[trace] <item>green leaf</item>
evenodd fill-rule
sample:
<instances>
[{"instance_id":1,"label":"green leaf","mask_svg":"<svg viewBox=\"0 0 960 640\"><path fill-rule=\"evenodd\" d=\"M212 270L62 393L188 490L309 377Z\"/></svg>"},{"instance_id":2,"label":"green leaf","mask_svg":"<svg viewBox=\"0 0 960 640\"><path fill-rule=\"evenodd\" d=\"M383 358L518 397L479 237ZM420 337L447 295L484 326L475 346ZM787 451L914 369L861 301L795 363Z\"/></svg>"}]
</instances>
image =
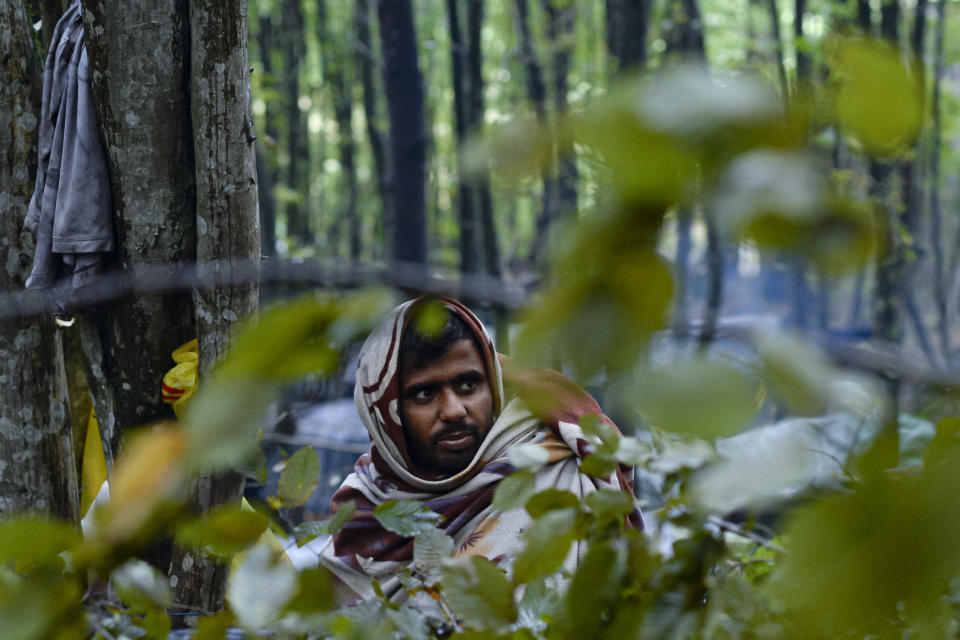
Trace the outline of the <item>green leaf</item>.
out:
<instances>
[{"instance_id":1,"label":"green leaf","mask_svg":"<svg viewBox=\"0 0 960 640\"><path fill-rule=\"evenodd\" d=\"M665 430L708 438L718 437L741 431L748 426L756 413L757 382L748 381L736 368L705 358L691 358L648 370L641 377L642 381L635 393L635 406L649 422Z\"/></svg>"},{"instance_id":2,"label":"green leaf","mask_svg":"<svg viewBox=\"0 0 960 640\"><path fill-rule=\"evenodd\" d=\"M4 640L39 640L49 638L66 640L70 638L84 638L88 636L85 611L80 602L84 591L78 581L71 576L51 575L47 573L17 576L0 569L0 626Z\"/></svg>"},{"instance_id":3,"label":"green leaf","mask_svg":"<svg viewBox=\"0 0 960 640\"><path fill-rule=\"evenodd\" d=\"M760 332L753 337L763 362L762 373L771 384L776 395L786 403L794 413L801 415L820 415L827 409L830 385L836 377L836 373L816 347L801 339L784 333Z\"/></svg>"},{"instance_id":4,"label":"green leaf","mask_svg":"<svg viewBox=\"0 0 960 640\"><path fill-rule=\"evenodd\" d=\"M260 417L273 399L280 384L307 374L329 375L337 371L340 349L372 329L387 310L390 298L381 290L370 290L338 298L322 298L312 295L265 310L249 320L240 328L227 356L201 384L182 421L188 441L188 468L213 470L241 466L256 451L256 437L261 425Z\"/></svg>"},{"instance_id":5,"label":"green leaf","mask_svg":"<svg viewBox=\"0 0 960 640\"><path fill-rule=\"evenodd\" d=\"M617 462L613 457L598 453L593 454L588 454L580 463L580 471L589 476L596 478L607 478L617 469Z\"/></svg>"},{"instance_id":6,"label":"green leaf","mask_svg":"<svg viewBox=\"0 0 960 640\"><path fill-rule=\"evenodd\" d=\"M172 597L167 577L146 562L133 558L112 572L110 582L121 599L137 612L147 612L156 608L170 608L172 601Z\"/></svg>"},{"instance_id":7,"label":"green leaf","mask_svg":"<svg viewBox=\"0 0 960 640\"><path fill-rule=\"evenodd\" d=\"M171 621L169 615L162 609L153 608L147 611L143 619L139 621L138 626L146 632L146 637L150 640L167 640L171 630Z\"/></svg>"},{"instance_id":8,"label":"green leaf","mask_svg":"<svg viewBox=\"0 0 960 640\"><path fill-rule=\"evenodd\" d=\"M269 518L261 513L242 509L238 507L225 506L215 509L202 518L186 522L177 527L177 539L180 544L207 552L221 558L228 558L255 543L269 526Z\"/></svg>"},{"instance_id":9,"label":"green leaf","mask_svg":"<svg viewBox=\"0 0 960 640\"><path fill-rule=\"evenodd\" d=\"M71 525L42 516L32 515L22 515L0 520L0 565L13 562L17 571L23 573L32 571L39 567L62 567L63 562L60 553L74 549L80 542L80 534L78 529Z\"/></svg>"},{"instance_id":10,"label":"green leaf","mask_svg":"<svg viewBox=\"0 0 960 640\"><path fill-rule=\"evenodd\" d=\"M606 489L601 489L588 495L585 501L587 505L595 515L603 517L620 517L631 513L635 507L633 496L626 491Z\"/></svg>"},{"instance_id":11,"label":"green leaf","mask_svg":"<svg viewBox=\"0 0 960 640\"><path fill-rule=\"evenodd\" d=\"M523 507L536 491L536 485L535 476L528 471L517 471L499 482L493 496L492 509L499 511L507 511Z\"/></svg>"},{"instance_id":12,"label":"green leaf","mask_svg":"<svg viewBox=\"0 0 960 640\"><path fill-rule=\"evenodd\" d=\"M190 640L224 640L228 629L235 623L235 617L229 609L223 609L213 615L200 617L195 631Z\"/></svg>"},{"instance_id":13,"label":"green leaf","mask_svg":"<svg viewBox=\"0 0 960 640\"><path fill-rule=\"evenodd\" d=\"M918 80L904 62L898 51L883 41L858 38L850 38L840 42L835 51L831 67L836 90L835 107L840 124L852 131L860 138L868 152L876 156L889 156L896 155L915 143L922 123L923 111L923 90Z\"/></svg>"},{"instance_id":14,"label":"green leaf","mask_svg":"<svg viewBox=\"0 0 960 640\"><path fill-rule=\"evenodd\" d=\"M584 433L590 441L590 445L592 453L598 453L607 457L613 455L618 449L619 445L620 435L614 427L608 423L601 420L600 417L594 414L589 414L579 419L579 424Z\"/></svg>"},{"instance_id":15,"label":"green leaf","mask_svg":"<svg viewBox=\"0 0 960 640\"><path fill-rule=\"evenodd\" d=\"M330 519L327 532L333 536L337 535L346 523L350 520L356 509L356 504L354 500L342 504L336 514Z\"/></svg>"},{"instance_id":16,"label":"green leaf","mask_svg":"<svg viewBox=\"0 0 960 640\"><path fill-rule=\"evenodd\" d=\"M414 560L425 574L432 577L442 565L444 561L453 555L455 548L454 539L441 529L432 528L420 532L414 539Z\"/></svg>"},{"instance_id":17,"label":"green leaf","mask_svg":"<svg viewBox=\"0 0 960 640\"><path fill-rule=\"evenodd\" d=\"M336 603L336 596L334 586L335 579L325 567L320 566L301 570L298 575L298 582L299 586L296 594L287 605L287 610L307 615L330 610Z\"/></svg>"},{"instance_id":18,"label":"green leaf","mask_svg":"<svg viewBox=\"0 0 960 640\"><path fill-rule=\"evenodd\" d=\"M540 518L544 514L550 511L561 509L579 509L580 502L577 496L569 491L552 488L548 488L537 493L526 502L525 507L530 516L534 519Z\"/></svg>"},{"instance_id":19,"label":"green leaf","mask_svg":"<svg viewBox=\"0 0 960 640\"><path fill-rule=\"evenodd\" d=\"M575 573L565 597L566 603L559 626L565 629L567 638L605 638L604 626L610 617L610 610L617 597L627 568L625 554L621 545L616 545L606 542L596 541L591 545Z\"/></svg>"},{"instance_id":20,"label":"green leaf","mask_svg":"<svg viewBox=\"0 0 960 640\"><path fill-rule=\"evenodd\" d=\"M639 439L634 437L626 436L621 438L615 456L617 462L630 466L640 466L644 465L656 456L656 451L651 443Z\"/></svg>"},{"instance_id":21,"label":"green leaf","mask_svg":"<svg viewBox=\"0 0 960 640\"><path fill-rule=\"evenodd\" d=\"M423 506L420 502L413 500L395 500L382 503L374 509L374 516L385 529L406 537L411 537L418 534L427 529L433 528L442 520L442 516Z\"/></svg>"},{"instance_id":22,"label":"green leaf","mask_svg":"<svg viewBox=\"0 0 960 640\"><path fill-rule=\"evenodd\" d=\"M518 625L535 631L539 631L546 627L546 623L560 602L560 595L557 590L548 585L546 576L530 581L525 585L523 595L519 604Z\"/></svg>"},{"instance_id":23,"label":"green leaf","mask_svg":"<svg viewBox=\"0 0 960 640\"><path fill-rule=\"evenodd\" d=\"M537 577L555 572L561 567L576 536L575 528L577 521L578 511L574 509L563 509L548 512L532 524L522 535L524 545L522 550L516 557L513 568L515 584L520 584L528 582Z\"/></svg>"},{"instance_id":24,"label":"green leaf","mask_svg":"<svg viewBox=\"0 0 960 640\"><path fill-rule=\"evenodd\" d=\"M488 560L480 556L465 556L449 560L445 564L443 572L444 593L454 612L464 625L480 629L497 630L516 621L517 611L510 582L499 568Z\"/></svg>"},{"instance_id":25,"label":"green leaf","mask_svg":"<svg viewBox=\"0 0 960 640\"><path fill-rule=\"evenodd\" d=\"M296 526L294 530L294 535L297 541L298 546L302 546L319 536L327 534L334 536L338 534L345 524L348 522L355 511L356 505L354 499L342 504L337 512L329 520L323 521L306 521Z\"/></svg>"},{"instance_id":26,"label":"green leaf","mask_svg":"<svg viewBox=\"0 0 960 640\"><path fill-rule=\"evenodd\" d=\"M266 545L257 545L245 554L236 568L230 575L227 591L227 600L240 625L250 631L262 629L277 619L284 608L296 593L298 586L297 572L293 567L277 558L275 552Z\"/></svg>"},{"instance_id":27,"label":"green leaf","mask_svg":"<svg viewBox=\"0 0 960 640\"><path fill-rule=\"evenodd\" d=\"M319 456L313 446L302 446L288 459L280 475L278 486L278 494L284 507L295 507L305 504L312 495L318 484L321 471Z\"/></svg>"},{"instance_id":28,"label":"green leaf","mask_svg":"<svg viewBox=\"0 0 960 640\"><path fill-rule=\"evenodd\" d=\"M510 446L507 451L508 458L512 466L519 470L536 471L543 467L549 459L549 452L544 448L535 444L526 443Z\"/></svg>"}]
</instances>

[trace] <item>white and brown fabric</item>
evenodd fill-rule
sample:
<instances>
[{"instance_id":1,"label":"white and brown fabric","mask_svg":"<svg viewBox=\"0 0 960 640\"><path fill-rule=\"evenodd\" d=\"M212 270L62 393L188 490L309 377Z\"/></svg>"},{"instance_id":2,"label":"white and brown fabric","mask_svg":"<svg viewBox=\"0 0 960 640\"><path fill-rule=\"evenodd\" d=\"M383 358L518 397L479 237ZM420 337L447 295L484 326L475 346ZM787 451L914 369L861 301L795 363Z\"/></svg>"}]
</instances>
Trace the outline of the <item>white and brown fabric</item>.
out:
<instances>
[{"instance_id":1,"label":"white and brown fabric","mask_svg":"<svg viewBox=\"0 0 960 640\"><path fill-rule=\"evenodd\" d=\"M491 503L498 482L516 470L508 461L507 448L526 442L549 450L548 462L536 475L537 491L551 487L571 491L581 498L601 488L632 490L621 468L605 479L594 479L579 472L579 462L587 451L587 441L577 421L592 413L611 424L592 397L560 373L547 370L512 371L507 365L506 389L513 397L505 402L503 363L482 323L468 308L453 300L443 299L445 306L464 320L481 345L494 401L494 423L468 467L453 476L424 477L412 474L399 413L399 354L401 339L414 307L423 299L399 305L365 342L360 353L355 390L356 407L371 437L371 450L359 458L353 471L334 495L330 503L333 512L352 499L357 507L349 522L321 551L321 561L362 598L374 597L370 579L378 579L388 596L399 590L396 572L413 560L413 540L385 530L372 514L376 506L389 500L414 499L444 517L439 526L455 539L457 554L482 555L495 562L518 553L521 543L520 534L532 521L523 508L504 512L493 511ZM573 548L564 566L573 570L584 549ZM630 526L643 527L639 510L628 517ZM539 407L535 415L527 405Z\"/></svg>"}]
</instances>

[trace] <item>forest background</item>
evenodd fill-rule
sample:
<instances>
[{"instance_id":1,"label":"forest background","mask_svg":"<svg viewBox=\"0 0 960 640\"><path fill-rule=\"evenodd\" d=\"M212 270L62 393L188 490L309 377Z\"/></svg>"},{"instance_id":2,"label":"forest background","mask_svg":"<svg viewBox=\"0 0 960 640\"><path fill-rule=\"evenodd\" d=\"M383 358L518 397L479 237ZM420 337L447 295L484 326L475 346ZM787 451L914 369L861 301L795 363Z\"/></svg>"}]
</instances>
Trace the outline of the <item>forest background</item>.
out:
<instances>
[{"instance_id":1,"label":"forest background","mask_svg":"<svg viewBox=\"0 0 960 640\"><path fill-rule=\"evenodd\" d=\"M105 305L97 313L77 308L75 331L34 314L50 301L8 292L4 304L5 514L30 509L77 521L83 401L88 388L100 420L115 506L104 513L101 535L85 541L49 520L8 519L0 532L2 560L18 561L1 575L8 626L27 638L63 633L130 634L130 625L162 638L170 628L171 603L216 612L227 588L222 557L254 541L270 519L228 509L196 521L181 509L187 493L205 509L231 496L242 477L223 471L249 464L257 417L277 385L308 372L330 374L386 301L381 295L300 301L263 314L234 345L232 325L258 305L307 285L352 288L371 283L457 294L478 306L496 329L501 350L515 342L521 359L562 367L601 395L628 433L625 439L586 424L594 443L588 472L600 475L615 462L645 465L657 487L649 540L615 526L624 505L611 496L572 505L565 495L523 502L502 494L501 506L525 506L537 519L524 553L505 575L483 563L445 558L451 554L414 511L382 516L424 545L409 593L425 592L442 604L440 615L382 602L357 613L330 612L329 589L323 572L291 575L266 555L251 551L245 570L235 571L227 609L206 620L206 634L236 623L252 632L273 625L292 635L469 634L471 629L516 637L649 633L652 637L940 637L955 629L955 351L953 329L960 296L956 203L958 53L946 35L956 19L950 2L171 2L169 11L132 3L86 2L86 23L102 126L110 152L121 241L119 263L132 280L111 280L79 302ZM17 91L40 78L36 64L63 6L57 2L24 3L36 27L25 46L23 4L4 0L7 292L20 288L30 240L19 233L31 144ZM201 373L212 377L182 431L154 430L142 443L128 436L132 428L170 416L157 387L172 350L199 333ZM828 421L842 414L860 425L828 482L805 484L795 471L807 428L831 438L844 430ZM711 439L793 415L792 436L763 452L766 464L716 456ZM591 540L591 553L566 596L548 595L545 582L575 538ZM121 600L78 614L88 567L116 582ZM294 506L317 469L298 458L279 507ZM526 469L538 463L519 454L510 486L521 497ZM177 549L143 548L166 527L175 533ZM260 277L217 260L260 261ZM206 81L227 78L232 90L219 94ZM25 624L20 609L50 610ZM170 577L130 559L143 555ZM219 216L217 202L242 196Z\"/></svg>"}]
</instances>

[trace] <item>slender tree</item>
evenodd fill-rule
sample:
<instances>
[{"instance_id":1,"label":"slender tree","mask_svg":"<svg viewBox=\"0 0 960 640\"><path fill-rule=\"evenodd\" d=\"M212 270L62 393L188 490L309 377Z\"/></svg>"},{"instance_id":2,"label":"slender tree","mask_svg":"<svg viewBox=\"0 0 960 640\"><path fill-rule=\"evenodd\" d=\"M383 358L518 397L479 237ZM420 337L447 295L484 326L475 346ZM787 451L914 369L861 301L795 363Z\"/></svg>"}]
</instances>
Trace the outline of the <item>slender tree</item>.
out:
<instances>
[{"instance_id":1,"label":"slender tree","mask_svg":"<svg viewBox=\"0 0 960 640\"><path fill-rule=\"evenodd\" d=\"M280 136L276 101L269 101L266 105L264 116L264 136L258 138L256 152L258 192L261 228L261 255L272 256L276 253L276 228L277 206L274 188L278 184L279 176L277 145ZM276 78L272 55L275 45L273 18L269 13L258 15L256 40L262 78L261 85L265 88L276 89Z\"/></svg>"},{"instance_id":2,"label":"slender tree","mask_svg":"<svg viewBox=\"0 0 960 640\"><path fill-rule=\"evenodd\" d=\"M305 195L308 191L310 159L304 113L300 110L299 100L301 93L300 83L302 62L306 52L303 14L300 0L282 0L280 5L281 15L281 33L277 35L281 45L283 65L279 84L285 100L286 128L286 137L284 144L288 154L286 177L287 187L299 197L290 201L286 207L287 229L288 237L302 244L312 243L314 239Z\"/></svg>"},{"instance_id":3,"label":"slender tree","mask_svg":"<svg viewBox=\"0 0 960 640\"><path fill-rule=\"evenodd\" d=\"M426 137L424 129L424 106L423 85L417 59L417 42L411 0L378 0L378 13L384 62L383 74L390 126L391 168L390 197L393 222L390 234L393 260L422 263L426 261L426 210L425 187Z\"/></svg>"},{"instance_id":4,"label":"slender tree","mask_svg":"<svg viewBox=\"0 0 960 640\"><path fill-rule=\"evenodd\" d=\"M361 246L361 222L357 206L358 192L356 165L356 144L353 131L353 77L349 57L342 44L337 42L326 0L318 0L318 17L323 76L332 96L338 143L337 145L343 184L343 197L340 201L340 208L333 223L338 230L344 226L348 227L348 254L353 259L359 258ZM333 252L338 253L339 247L333 246Z\"/></svg>"},{"instance_id":5,"label":"slender tree","mask_svg":"<svg viewBox=\"0 0 960 640\"><path fill-rule=\"evenodd\" d=\"M944 39L946 15L946 0L938 0L937 5L937 20L934 47L932 102L931 109L932 130L930 144L930 170L929 183L931 188L930 197L930 243L934 264L934 295L938 318L938 330L942 356L949 370L953 367L951 348L950 323L947 289L947 275L944 271L945 263L941 234L942 230L942 216L939 192L940 186L940 161L942 138L942 121L941 88L944 69Z\"/></svg>"},{"instance_id":6,"label":"slender tree","mask_svg":"<svg viewBox=\"0 0 960 640\"><path fill-rule=\"evenodd\" d=\"M486 108L484 94L482 31L484 16L484 0L467 0L468 65L469 91L468 127L473 135L480 135L484 126ZM498 235L495 221L489 174L484 166L477 170L474 179L480 230L484 269L488 274L499 276L501 272L501 255L498 242ZM507 344L498 340L498 344Z\"/></svg>"},{"instance_id":7,"label":"slender tree","mask_svg":"<svg viewBox=\"0 0 960 640\"><path fill-rule=\"evenodd\" d=\"M79 521L79 495L65 373L60 342L52 317L26 316L0 322L0 517L24 510L46 512L69 521ZM7 266L0 271L0 291L22 290L32 264L33 247L22 229L32 191L37 162L37 122L40 114L41 76L27 14L20 0L0 0L0 42L4 43L4 62L0 67L0 202L0 227L4 241L0 246L0 263Z\"/></svg>"},{"instance_id":8,"label":"slender tree","mask_svg":"<svg viewBox=\"0 0 960 640\"><path fill-rule=\"evenodd\" d=\"M475 201L472 183L464 174L463 150L468 138L469 121L467 111L470 106L466 85L467 81L466 74L467 45L463 38L458 0L447 0L447 13L451 42L451 72L453 92L454 123L457 141L457 153L459 172L457 198L460 240L460 270L465 273L477 272L479 268L477 230L477 217L474 208Z\"/></svg>"},{"instance_id":9,"label":"slender tree","mask_svg":"<svg viewBox=\"0 0 960 640\"><path fill-rule=\"evenodd\" d=\"M515 0L514 4L516 17L514 21L517 29L521 58L524 64L528 97L533 107L539 127L549 131L546 85L543 78L542 66L538 58L530 25L529 5L527 0ZM556 178L551 168L547 167L541 172L542 184L542 204L535 221L535 239L531 254L534 263L541 261L543 250L543 246L548 236L551 221L557 217L558 199Z\"/></svg>"},{"instance_id":10,"label":"slender tree","mask_svg":"<svg viewBox=\"0 0 960 640\"><path fill-rule=\"evenodd\" d=\"M375 43L371 38L371 22L374 18L371 8L371 0L355 0L354 9L354 22L356 34L355 51L356 64L361 81L363 110L367 137L370 145L377 189L382 207L382 214L379 218L384 246L389 244L389 231L392 227L391 221L389 191L390 177L389 159L386 152L386 134L382 130L380 110L378 106L378 92L374 67L377 60Z\"/></svg>"},{"instance_id":11,"label":"slender tree","mask_svg":"<svg viewBox=\"0 0 960 640\"><path fill-rule=\"evenodd\" d=\"M542 0L546 17L546 31L552 47L553 69L553 98L554 110L558 119L565 117L568 109L568 75L573 41L575 36L574 27L577 7L575 3L560 3L555 0ZM579 178L575 151L571 143L558 139L555 143L558 157L557 184L559 212L564 215L576 215L578 207L578 182Z\"/></svg>"},{"instance_id":12,"label":"slender tree","mask_svg":"<svg viewBox=\"0 0 960 640\"><path fill-rule=\"evenodd\" d=\"M621 72L636 69L641 69L646 65L647 57L646 45L649 26L650 13L652 4L651 0L606 0L606 28L608 49L617 66L617 70Z\"/></svg>"}]
</instances>

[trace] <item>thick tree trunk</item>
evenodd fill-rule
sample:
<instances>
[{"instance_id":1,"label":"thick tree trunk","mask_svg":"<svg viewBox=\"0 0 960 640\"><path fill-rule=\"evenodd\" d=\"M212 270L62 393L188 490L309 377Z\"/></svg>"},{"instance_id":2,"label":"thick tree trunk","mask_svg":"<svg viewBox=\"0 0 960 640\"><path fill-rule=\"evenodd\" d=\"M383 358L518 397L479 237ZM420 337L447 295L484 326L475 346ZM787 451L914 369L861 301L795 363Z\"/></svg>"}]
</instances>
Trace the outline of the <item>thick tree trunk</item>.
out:
<instances>
[{"instance_id":1,"label":"thick tree trunk","mask_svg":"<svg viewBox=\"0 0 960 640\"><path fill-rule=\"evenodd\" d=\"M155 268L164 264L172 276L178 268L176 264L195 259L195 186L192 131L189 108L189 30L187 0L162 0L149 6L130 0L86 0L84 20L95 102L108 154L112 182L119 267L130 272L142 265ZM192 301L188 292L164 294L134 294L92 311L83 318L81 330L89 367L87 372L106 450L115 455L121 445L121 435L131 428L173 415L160 394L162 375L172 366L171 351L196 336Z\"/></svg>"},{"instance_id":2,"label":"thick tree trunk","mask_svg":"<svg viewBox=\"0 0 960 640\"><path fill-rule=\"evenodd\" d=\"M362 86L362 98L366 130L372 153L377 188L383 212L380 217L384 247L389 244L390 230L392 228L388 190L390 182L390 172L386 149L385 135L381 130L381 120L377 97L380 93L376 87L376 77L374 73L375 49L370 33L370 26L372 18L370 0L356 0L354 7L354 21L357 38L357 46L356 59Z\"/></svg>"},{"instance_id":3,"label":"thick tree trunk","mask_svg":"<svg viewBox=\"0 0 960 640\"><path fill-rule=\"evenodd\" d=\"M260 244L255 173L253 122L250 104L245 0L193 0L190 7L191 49L191 90L197 193L197 258L201 284L194 296L199 342L199 370L201 381L226 354L231 333L238 320L256 310L259 289L256 277ZM214 612L223 606L228 566L196 551L176 547L173 552L169 573L177 604ZM225 504L239 505L244 476L234 472L214 475L203 474L194 480L192 506L197 513ZM249 284L224 284L248 279Z\"/></svg>"},{"instance_id":4,"label":"thick tree trunk","mask_svg":"<svg viewBox=\"0 0 960 640\"><path fill-rule=\"evenodd\" d=\"M378 0L378 13L384 62L384 82L387 99L390 127L391 167L390 199L393 222L391 233L391 258L398 262L426 262L426 209L425 186L426 136L424 129L424 100L422 79L417 62L417 45L411 0Z\"/></svg>"},{"instance_id":5,"label":"thick tree trunk","mask_svg":"<svg viewBox=\"0 0 960 640\"><path fill-rule=\"evenodd\" d=\"M637 69L642 69L646 64L647 59L646 46L650 12L652 4L651 0L606 0L606 25L608 50L616 61L618 71L622 72Z\"/></svg>"},{"instance_id":6,"label":"thick tree trunk","mask_svg":"<svg viewBox=\"0 0 960 640\"><path fill-rule=\"evenodd\" d=\"M78 521L79 497L65 375L61 348L52 317L22 317L0 322L0 518L22 510L43 511L69 521ZM21 290L32 265L33 241L22 228L32 191L37 164L37 138L41 91L41 76L27 13L20 0L0 0L0 42L4 42L3 63L0 67L0 231L4 240L0 247L0 291Z\"/></svg>"}]
</instances>

